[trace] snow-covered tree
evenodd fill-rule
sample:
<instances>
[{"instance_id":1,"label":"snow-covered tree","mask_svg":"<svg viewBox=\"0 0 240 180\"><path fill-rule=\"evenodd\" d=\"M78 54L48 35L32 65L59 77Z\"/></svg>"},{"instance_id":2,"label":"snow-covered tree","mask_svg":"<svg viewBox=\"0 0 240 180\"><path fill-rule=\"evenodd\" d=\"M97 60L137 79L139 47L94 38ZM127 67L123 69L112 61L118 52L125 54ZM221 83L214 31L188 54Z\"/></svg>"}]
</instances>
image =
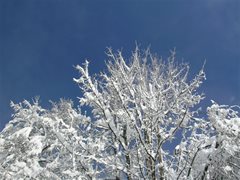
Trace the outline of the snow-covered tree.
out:
<instances>
[{"instance_id":1,"label":"snow-covered tree","mask_svg":"<svg viewBox=\"0 0 240 180\"><path fill-rule=\"evenodd\" d=\"M89 119L85 116L81 115L78 111L72 108L72 101L61 100L58 104L53 104L53 108L49 111L41 107L36 100L32 105L28 101L18 104L11 104L15 111L13 119L6 126L0 134L0 178L7 179L72 179L76 177L86 177L90 176L91 163L86 155L88 154L86 142L88 138L86 129L89 124Z\"/></svg>"},{"instance_id":2,"label":"snow-covered tree","mask_svg":"<svg viewBox=\"0 0 240 180\"><path fill-rule=\"evenodd\" d=\"M99 154L106 174L110 175L119 179L125 178L130 179L210 179L213 177L213 167L217 172L217 167L210 165L220 157L216 155L217 141L219 130L214 127L216 117L211 114L209 109L209 120L199 117L197 106L203 98L203 94L199 94L197 90L205 78L205 74L202 68L192 80L188 80L189 66L184 63L177 64L175 60L175 54L174 50L166 61L156 58L148 50L142 54L137 48L133 54L128 64L120 52L113 54L110 48L108 55L110 59L107 64L108 71L100 74L97 78L92 77L89 73L87 60L84 66L76 66L80 73L80 77L74 80L78 83L83 92L83 97L79 97L81 105L86 105L91 108L95 119L94 124L104 136ZM237 173L237 165L232 169L228 162L223 171L232 171L232 176ZM230 114L225 114L227 118L233 114L237 116L237 112ZM235 147L238 147L234 138ZM225 157L230 160L225 152ZM234 163L237 164L235 161L240 161L235 158ZM217 110L221 111L220 106ZM224 177L226 178L229 172ZM226 163L224 159L220 158Z\"/></svg>"},{"instance_id":3,"label":"snow-covered tree","mask_svg":"<svg viewBox=\"0 0 240 180\"><path fill-rule=\"evenodd\" d=\"M116 178L120 178L125 176L129 179L137 179L141 178L148 179L162 179L176 175L176 170L181 172L176 157L172 152L173 147L169 148L171 143L176 137L176 133L181 133L181 137L178 137L179 144L189 143L188 133L192 133L195 139L199 138L193 133L199 129L194 126L206 123L195 118L197 111L193 109L196 104L198 104L203 97L195 92L205 77L203 70L190 82L187 80L189 68L188 64L176 64L174 60L175 56L175 51L165 62L154 57L148 51L142 56L137 48L128 65L120 53L114 55L110 49L108 54L111 59L107 65L108 69L108 73L102 73L97 80L90 76L88 70L88 64L87 60L84 67L76 66L82 76L76 80L83 92L83 97L79 98L82 105L86 104L92 107L96 125L107 138L103 150L103 154L104 165L107 171L106 174L115 174ZM179 161L188 161L185 159L179 159Z\"/></svg>"},{"instance_id":4,"label":"snow-covered tree","mask_svg":"<svg viewBox=\"0 0 240 180\"><path fill-rule=\"evenodd\" d=\"M185 63L177 63L175 59L175 51L172 51L170 57L164 60L152 55L149 50L141 52L137 47L129 61L125 60L120 52L114 54L110 48L108 54L107 71L94 76L89 73L89 62L87 61L81 66L75 66L81 76L73 79L81 88L80 107L86 106L92 113L89 117L82 115L80 109L74 109L71 101L62 100L58 103L53 103L52 108L48 110L44 109L39 105L37 99L32 105L28 101L18 104L11 104L15 111L13 118L0 134L0 176L6 179L127 179L158 179L162 180L191 179L240 179L240 120L237 106L232 107L219 105L213 101L212 106L207 108L206 116L201 117L198 112L202 111L200 102L204 98L204 94L198 93L198 89L205 78L203 67L190 81L189 76L189 65Z\"/></svg>"},{"instance_id":5,"label":"snow-covered tree","mask_svg":"<svg viewBox=\"0 0 240 180\"><path fill-rule=\"evenodd\" d=\"M230 107L226 105L219 105L214 102L212 106L208 108L208 115L215 133L214 138L213 149L211 153L208 157L208 161L205 167L206 172L203 174L209 179L240 179L240 118L238 115L239 106Z\"/></svg>"}]
</instances>

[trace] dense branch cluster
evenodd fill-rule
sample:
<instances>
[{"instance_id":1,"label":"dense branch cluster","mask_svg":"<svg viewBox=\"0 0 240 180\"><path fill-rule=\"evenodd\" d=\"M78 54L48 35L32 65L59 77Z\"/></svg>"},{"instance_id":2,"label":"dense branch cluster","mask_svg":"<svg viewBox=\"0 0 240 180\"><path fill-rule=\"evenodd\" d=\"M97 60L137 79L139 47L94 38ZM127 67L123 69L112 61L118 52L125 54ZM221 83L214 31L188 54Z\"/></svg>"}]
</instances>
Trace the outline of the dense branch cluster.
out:
<instances>
[{"instance_id":1,"label":"dense branch cluster","mask_svg":"<svg viewBox=\"0 0 240 180\"><path fill-rule=\"evenodd\" d=\"M89 62L87 61L81 66L75 66L81 77L73 79L79 86L83 94L79 99L80 103L79 108L86 106L92 112L89 118L79 110L74 108L71 101L62 100L58 103L53 103L52 108L48 110L42 108L36 99L32 104L27 101L17 104L11 104L15 111L13 118L6 126L0 134L0 176L6 179L133 179L158 179L162 180L169 179L240 179L240 119L238 115L239 107L223 106L213 102L212 106L207 108L207 116L200 117L198 112L202 109L197 107L203 98L203 94L199 94L197 90L206 77L203 68L192 80L188 80L189 68L188 64L183 63L177 64L174 50L166 61L159 59L147 51L142 53L136 48L128 64L120 52L114 54L109 48L108 55L107 71L94 77L90 75L88 70Z\"/></svg>"}]
</instances>

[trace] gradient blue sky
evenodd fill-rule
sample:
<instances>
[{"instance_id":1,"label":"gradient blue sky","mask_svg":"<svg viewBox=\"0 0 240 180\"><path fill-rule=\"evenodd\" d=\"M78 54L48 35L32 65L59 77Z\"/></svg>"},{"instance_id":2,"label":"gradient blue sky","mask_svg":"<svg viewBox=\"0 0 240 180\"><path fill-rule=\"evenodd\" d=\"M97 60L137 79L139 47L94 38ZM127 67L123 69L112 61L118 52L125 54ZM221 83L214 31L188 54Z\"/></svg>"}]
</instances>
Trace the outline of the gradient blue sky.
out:
<instances>
[{"instance_id":1,"label":"gradient blue sky","mask_svg":"<svg viewBox=\"0 0 240 180\"><path fill-rule=\"evenodd\" d=\"M211 98L222 104L240 104L240 0L203 0L199 1L187 0L137 0L103 0L99 1L81 0L0 0L0 6L0 130L4 127L5 123L10 120L12 111L9 105L10 101L19 102L25 99L30 100L35 96L40 95L43 106L48 106L48 99L55 101L62 97L70 98L77 102L77 96L81 95L78 87L72 80L73 76L77 78L78 74L72 66L83 63L86 58L90 60L90 70L95 73L105 68L104 64L106 47L111 47L116 50L121 49L127 58L135 47L136 40L142 49L151 45L151 51L165 57L169 55L169 50L176 47L178 60L189 62L191 66L191 73L197 73L206 58L207 63L205 68L207 79L201 89L206 95L205 104L209 104Z\"/></svg>"}]
</instances>

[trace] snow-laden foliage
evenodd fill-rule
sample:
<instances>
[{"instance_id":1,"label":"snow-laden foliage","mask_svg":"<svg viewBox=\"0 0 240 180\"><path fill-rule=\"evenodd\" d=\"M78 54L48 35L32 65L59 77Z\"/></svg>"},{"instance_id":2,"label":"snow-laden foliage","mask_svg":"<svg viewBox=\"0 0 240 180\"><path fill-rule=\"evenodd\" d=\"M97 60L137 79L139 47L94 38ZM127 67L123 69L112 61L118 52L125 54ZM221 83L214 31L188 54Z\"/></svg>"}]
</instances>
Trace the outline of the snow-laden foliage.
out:
<instances>
[{"instance_id":1,"label":"snow-laden foliage","mask_svg":"<svg viewBox=\"0 0 240 180\"><path fill-rule=\"evenodd\" d=\"M208 158L208 164L205 165L205 168L208 168L206 172L208 173L208 178L211 179L240 179L240 118L238 114L239 107L237 106L230 107L225 105L219 105L214 102L212 106L208 108L208 115L211 122L212 127L215 131L214 142L214 147L211 153Z\"/></svg>"},{"instance_id":2,"label":"snow-laden foliage","mask_svg":"<svg viewBox=\"0 0 240 180\"><path fill-rule=\"evenodd\" d=\"M119 51L116 55L109 49L108 55L110 59L107 63L107 71L94 76L90 75L87 61L81 66L75 66L81 76L74 79L82 91L83 97L79 97L80 107L85 106L92 112L90 118L81 114L80 110L74 109L71 102L62 100L58 103L54 103L51 110L43 109L36 100L32 105L28 101L18 104L11 104L15 111L13 118L6 126L0 135L0 176L6 179L127 179L158 179L162 180L191 179L240 179L240 119L238 115L238 107L221 106L214 102L207 110L207 116L200 117L200 102L204 98L203 94L198 93L198 89L205 79L205 74L202 68L191 81L189 78L189 64L182 63L178 64L175 60L175 51L171 52L171 56L165 60L159 59L146 50L143 54L137 48L133 53L128 63Z\"/></svg>"},{"instance_id":3,"label":"snow-laden foliage","mask_svg":"<svg viewBox=\"0 0 240 180\"><path fill-rule=\"evenodd\" d=\"M53 105L52 109L49 111L39 106L37 99L32 105L28 101L18 104L11 104L15 111L13 119L6 126L0 135L0 177L4 179L72 179L76 177L87 177L90 172L91 164L88 156L86 140L88 138L86 129L89 123L89 119L72 108L72 104L70 101L62 100L58 103Z\"/></svg>"}]
</instances>

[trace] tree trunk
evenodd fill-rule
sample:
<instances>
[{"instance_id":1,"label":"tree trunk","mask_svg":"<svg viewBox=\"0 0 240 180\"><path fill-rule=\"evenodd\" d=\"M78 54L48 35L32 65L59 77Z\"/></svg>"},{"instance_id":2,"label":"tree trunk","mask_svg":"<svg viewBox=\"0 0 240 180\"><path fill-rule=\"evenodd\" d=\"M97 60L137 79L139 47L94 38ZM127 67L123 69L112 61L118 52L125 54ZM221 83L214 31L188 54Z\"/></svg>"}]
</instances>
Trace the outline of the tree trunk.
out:
<instances>
[{"instance_id":1,"label":"tree trunk","mask_svg":"<svg viewBox=\"0 0 240 180\"><path fill-rule=\"evenodd\" d=\"M149 179L153 179L154 180L156 179L155 168L155 163L151 156L149 154L146 159L147 177L148 175ZM144 131L145 143L148 145L150 145L151 141L149 135L148 135L146 130Z\"/></svg>"},{"instance_id":2,"label":"tree trunk","mask_svg":"<svg viewBox=\"0 0 240 180\"><path fill-rule=\"evenodd\" d=\"M158 156L158 160L159 162L158 163L162 165L160 167L159 165L159 170L160 180L164 180L164 169L162 155L161 150L160 148ZM162 143L161 142L161 137L162 136L158 135L158 144Z\"/></svg>"},{"instance_id":3,"label":"tree trunk","mask_svg":"<svg viewBox=\"0 0 240 180\"><path fill-rule=\"evenodd\" d=\"M126 155L125 156L127 167L127 174L126 175L128 180L132 180L130 169L131 165L130 167L131 163L129 153L130 152L125 152ZM127 127L128 126L124 125L123 130L123 137L126 148L128 146L127 131Z\"/></svg>"}]
</instances>

